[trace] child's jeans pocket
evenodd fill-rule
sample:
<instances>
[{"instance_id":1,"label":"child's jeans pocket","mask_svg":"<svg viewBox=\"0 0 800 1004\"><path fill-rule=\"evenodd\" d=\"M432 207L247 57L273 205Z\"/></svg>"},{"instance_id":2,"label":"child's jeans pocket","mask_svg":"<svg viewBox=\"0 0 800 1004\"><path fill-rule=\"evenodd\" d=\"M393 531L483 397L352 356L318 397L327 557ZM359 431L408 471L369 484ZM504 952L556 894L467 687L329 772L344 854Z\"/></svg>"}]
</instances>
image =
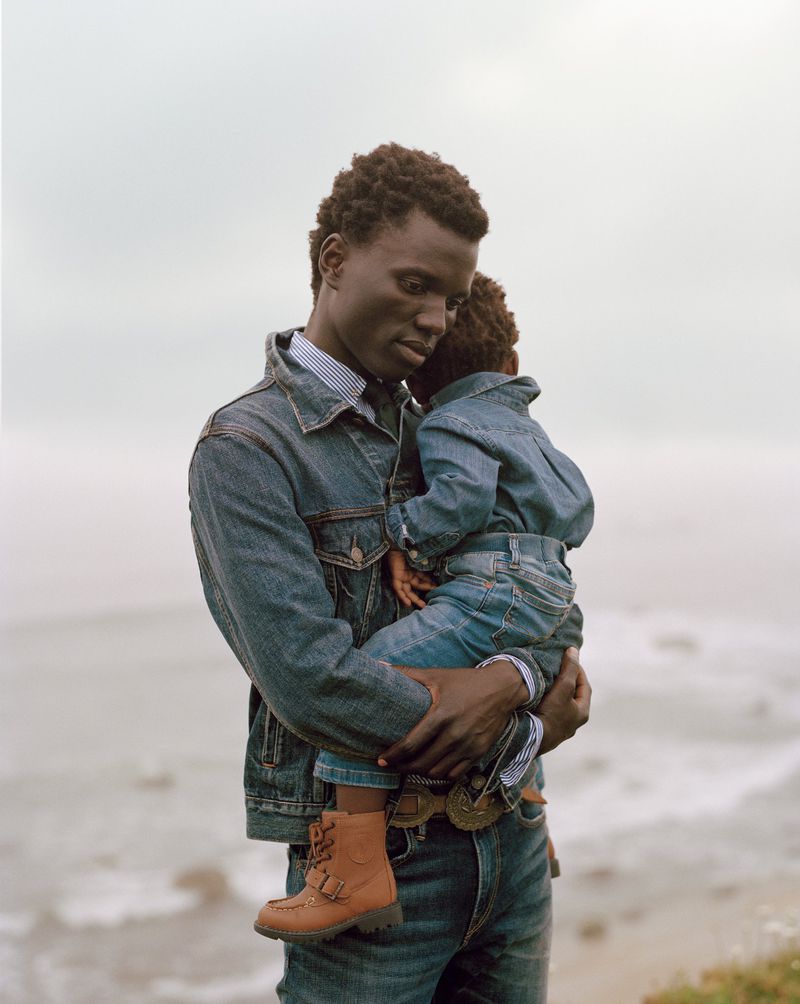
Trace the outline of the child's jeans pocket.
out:
<instances>
[{"instance_id":1,"label":"child's jeans pocket","mask_svg":"<svg viewBox=\"0 0 800 1004\"><path fill-rule=\"evenodd\" d=\"M575 585L566 567L562 565L548 566L546 576L539 567L526 563L519 568L511 570L497 570L498 582L511 587L511 597L500 628L493 634L493 640L499 651L512 647L523 647L537 644L551 636L567 617L575 596Z\"/></svg>"}]
</instances>

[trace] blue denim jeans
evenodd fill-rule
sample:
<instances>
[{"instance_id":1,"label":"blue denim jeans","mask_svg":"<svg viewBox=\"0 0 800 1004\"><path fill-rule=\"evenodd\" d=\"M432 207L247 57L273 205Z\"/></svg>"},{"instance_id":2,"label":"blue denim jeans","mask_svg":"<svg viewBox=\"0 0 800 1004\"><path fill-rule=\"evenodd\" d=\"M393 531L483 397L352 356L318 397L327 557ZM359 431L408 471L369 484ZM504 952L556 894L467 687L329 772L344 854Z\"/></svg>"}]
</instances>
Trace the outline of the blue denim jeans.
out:
<instances>
[{"instance_id":1,"label":"blue denim jeans","mask_svg":"<svg viewBox=\"0 0 800 1004\"><path fill-rule=\"evenodd\" d=\"M373 1004L386 1001L395 1004L467 1004L542 1004L546 1001L551 922L551 891L545 818L541 805L523 802L486 829L470 832L457 829L446 819L433 818L422 828L388 830L387 843L405 919L401 926L367 934L351 930L328 942L285 945L285 971L277 989L283 1004ZM303 865L307 847L290 845L287 895L296 895L304 886Z\"/></svg>"},{"instance_id":2,"label":"blue denim jeans","mask_svg":"<svg viewBox=\"0 0 800 1004\"><path fill-rule=\"evenodd\" d=\"M491 534L472 534L460 548L443 559L439 568L440 585L428 594L426 607L376 632L361 649L376 659L417 667L450 667L474 665L487 657L521 646L534 646L552 636L567 617L575 595L575 585L564 559L566 551L563 543L552 538L529 534ZM346 785L392 789L400 784L400 774L373 764L321 750L313 773L324 781ZM556 673L562 653L555 648L542 658L552 661Z\"/></svg>"}]
</instances>

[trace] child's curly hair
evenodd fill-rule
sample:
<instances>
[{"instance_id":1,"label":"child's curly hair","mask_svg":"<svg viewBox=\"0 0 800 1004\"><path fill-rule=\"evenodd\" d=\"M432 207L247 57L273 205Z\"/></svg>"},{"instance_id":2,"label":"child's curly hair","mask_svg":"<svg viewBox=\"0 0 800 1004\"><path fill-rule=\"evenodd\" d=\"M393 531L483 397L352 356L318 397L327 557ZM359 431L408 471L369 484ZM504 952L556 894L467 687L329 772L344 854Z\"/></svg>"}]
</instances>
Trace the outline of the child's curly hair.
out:
<instances>
[{"instance_id":1,"label":"child's curly hair","mask_svg":"<svg viewBox=\"0 0 800 1004\"><path fill-rule=\"evenodd\" d=\"M442 162L438 155L404 147L395 143L382 144L366 155L353 155L351 168L340 172L334 180L331 194L321 201L317 215L317 226L309 235L312 275L311 284L315 302L321 286L318 262L321 246L330 233L341 233L358 246L367 243L387 224L401 225L414 209L419 209L447 228L473 242L479 241L488 231L488 217L469 181L452 166Z\"/></svg>"},{"instance_id":2,"label":"child's curly hair","mask_svg":"<svg viewBox=\"0 0 800 1004\"><path fill-rule=\"evenodd\" d=\"M452 382L473 373L500 371L511 356L519 336L513 312L507 307L505 290L500 284L480 272L476 272L471 289L470 298L459 310L455 324L440 342L431 356L414 372L415 394L426 400Z\"/></svg>"}]
</instances>

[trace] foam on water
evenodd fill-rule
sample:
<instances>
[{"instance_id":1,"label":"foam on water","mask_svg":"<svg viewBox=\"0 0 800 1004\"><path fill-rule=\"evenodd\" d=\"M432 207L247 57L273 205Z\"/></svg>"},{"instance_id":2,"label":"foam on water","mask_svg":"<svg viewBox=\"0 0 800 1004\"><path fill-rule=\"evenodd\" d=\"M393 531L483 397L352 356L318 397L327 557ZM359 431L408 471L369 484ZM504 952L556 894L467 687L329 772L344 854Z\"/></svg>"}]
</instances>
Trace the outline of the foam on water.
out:
<instances>
[{"instance_id":1,"label":"foam on water","mask_svg":"<svg viewBox=\"0 0 800 1004\"><path fill-rule=\"evenodd\" d=\"M272 992L281 975L283 967L281 963L260 969L246 976L222 978L199 983L178 979L161 979L153 981L149 988L154 998L162 1000L185 1002L189 1004L229 1004L230 1001L247 999L264 1000L266 995Z\"/></svg>"},{"instance_id":2,"label":"foam on water","mask_svg":"<svg viewBox=\"0 0 800 1004\"><path fill-rule=\"evenodd\" d=\"M140 921L179 913L198 905L200 898L197 892L174 887L172 874L167 870L127 871L116 869L104 869L91 872L84 872L65 882L53 906L54 916L71 928L120 927L130 920Z\"/></svg>"},{"instance_id":3,"label":"foam on water","mask_svg":"<svg viewBox=\"0 0 800 1004\"><path fill-rule=\"evenodd\" d=\"M17 564L13 614L21 617L7 636L3 670L15 699L0 707L3 801L16 807L2 820L7 903L0 921L0 986L8 999L73 1002L90 1000L218 1002L266 1000L280 973L280 946L257 945L258 957L247 957L240 926L264 896L281 894L286 866L285 847L245 841L240 769L246 733L247 681L203 609L186 527L184 461L159 472L148 459L111 458L114 491L87 504L82 478L105 463L93 454L57 469L69 483L60 522L50 519L48 464L26 451L24 477L12 509L20 528L7 552ZM659 864L665 881L700 851L720 873L795 875L798 852L791 815L800 785L800 630L791 596L797 577L792 562L800 494L787 462L776 455L750 471L750 480L779 486L782 500L768 523L783 552L757 542L751 555L740 528L760 525L762 502L740 492L742 457L738 451L721 468L699 458L645 451L635 456L599 457L589 474L598 500L598 526L574 563L587 625L583 659L594 689L591 723L546 759L549 822L566 872L610 863L644 888ZM140 985L123 990L104 969L103 954L119 943L123 973L132 939L159 960ZM187 924L211 941L196 948L198 969L179 968ZM185 879L193 874L218 882L217 899ZM137 528L138 537L117 548L120 526ZM135 611L142 595L158 602L151 611ZM77 972L72 955L97 960Z\"/></svg>"}]
</instances>

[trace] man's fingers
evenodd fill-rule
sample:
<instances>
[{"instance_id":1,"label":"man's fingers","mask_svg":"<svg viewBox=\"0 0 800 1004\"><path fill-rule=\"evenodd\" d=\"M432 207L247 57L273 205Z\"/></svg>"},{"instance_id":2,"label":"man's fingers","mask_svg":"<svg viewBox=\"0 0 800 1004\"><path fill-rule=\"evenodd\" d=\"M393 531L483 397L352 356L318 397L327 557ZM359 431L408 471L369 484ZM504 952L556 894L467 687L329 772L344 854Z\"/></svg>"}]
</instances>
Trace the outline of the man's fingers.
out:
<instances>
[{"instance_id":1,"label":"man's fingers","mask_svg":"<svg viewBox=\"0 0 800 1004\"><path fill-rule=\"evenodd\" d=\"M406 735L379 756L379 763L384 763L392 766L401 767L414 758L418 758L425 749L437 736L437 725L429 720L430 711Z\"/></svg>"},{"instance_id":2,"label":"man's fingers","mask_svg":"<svg viewBox=\"0 0 800 1004\"><path fill-rule=\"evenodd\" d=\"M578 674L581 669L579 661L579 650L573 647L569 647L563 653L558 680L562 681L564 685L570 684L574 689L577 680Z\"/></svg>"},{"instance_id":3,"label":"man's fingers","mask_svg":"<svg viewBox=\"0 0 800 1004\"><path fill-rule=\"evenodd\" d=\"M439 703L440 693L437 685L426 683L423 672L413 667L396 665L394 668L426 687L431 696L431 705L425 715L407 734L379 756L379 760L394 765L399 765L420 752L436 738L438 731L438 725L432 718L432 713Z\"/></svg>"},{"instance_id":4,"label":"man's fingers","mask_svg":"<svg viewBox=\"0 0 800 1004\"><path fill-rule=\"evenodd\" d=\"M579 667L578 677L576 682L574 699L582 719L581 724L585 724L589 719L592 689L587 677L583 669Z\"/></svg>"},{"instance_id":5,"label":"man's fingers","mask_svg":"<svg viewBox=\"0 0 800 1004\"><path fill-rule=\"evenodd\" d=\"M428 747L414 754L400 763L392 765L406 773L420 774L437 779L449 779L452 772L457 770L464 761L463 751L449 749L446 742L433 741ZM471 761L467 761L461 773L470 765Z\"/></svg>"},{"instance_id":6,"label":"man's fingers","mask_svg":"<svg viewBox=\"0 0 800 1004\"><path fill-rule=\"evenodd\" d=\"M408 677L423 685L430 693L434 704L438 703L440 691L438 687L435 683L431 683L426 676L426 671L415 667L403 665L394 664L393 668L401 672ZM423 717L414 729L425 719Z\"/></svg>"}]
</instances>

